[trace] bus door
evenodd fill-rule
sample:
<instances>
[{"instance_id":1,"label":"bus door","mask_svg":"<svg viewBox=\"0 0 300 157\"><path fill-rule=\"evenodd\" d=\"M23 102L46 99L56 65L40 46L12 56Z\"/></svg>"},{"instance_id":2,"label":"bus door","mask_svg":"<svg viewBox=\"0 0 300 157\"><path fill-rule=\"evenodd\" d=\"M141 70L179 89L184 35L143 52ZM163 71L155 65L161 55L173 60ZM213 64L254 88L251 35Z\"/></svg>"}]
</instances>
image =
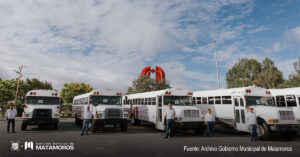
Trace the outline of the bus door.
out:
<instances>
[{"instance_id":1,"label":"bus door","mask_svg":"<svg viewBox=\"0 0 300 157\"><path fill-rule=\"evenodd\" d=\"M296 96L297 101L296 99L297 106L297 110L299 114L300 112L300 95L296 95Z\"/></svg>"},{"instance_id":2,"label":"bus door","mask_svg":"<svg viewBox=\"0 0 300 157\"><path fill-rule=\"evenodd\" d=\"M235 121L236 129L240 131L244 131L248 132L249 131L248 128L248 124L246 122L246 115L244 99L242 97L238 96L234 96L233 99L234 97L234 105Z\"/></svg>"},{"instance_id":3,"label":"bus door","mask_svg":"<svg viewBox=\"0 0 300 157\"><path fill-rule=\"evenodd\" d=\"M155 126L156 128L161 130L165 130L165 127L163 123L164 122L163 119L163 103L162 96L157 96L156 111L156 121Z\"/></svg>"}]
</instances>

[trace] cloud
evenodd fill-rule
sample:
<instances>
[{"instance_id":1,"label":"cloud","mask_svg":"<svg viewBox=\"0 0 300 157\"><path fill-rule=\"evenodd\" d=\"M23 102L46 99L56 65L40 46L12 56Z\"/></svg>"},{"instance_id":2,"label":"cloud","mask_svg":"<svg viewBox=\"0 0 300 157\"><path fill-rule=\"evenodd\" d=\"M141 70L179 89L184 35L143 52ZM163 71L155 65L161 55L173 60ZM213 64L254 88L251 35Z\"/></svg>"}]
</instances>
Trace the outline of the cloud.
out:
<instances>
[{"instance_id":1,"label":"cloud","mask_svg":"<svg viewBox=\"0 0 300 157\"><path fill-rule=\"evenodd\" d=\"M7 78L12 78L16 75L11 71L22 64L28 66L24 71L25 77L35 77L52 82L55 88L61 89L64 83L73 81L89 83L96 88L112 88L125 90L137 76L142 68L150 63L156 63L166 69L168 78L174 86L193 87L188 80L192 79L205 87L206 81L204 72L190 69L184 64L180 63L181 57L171 59L167 56L181 55L185 51L207 53L207 41L216 38L223 42L233 40L239 37L246 27L242 24L235 26L226 25L229 21L246 16L252 11L253 1L226 0L218 1L198 1L194 0L182 1L178 0L170 1L151 0L147 1L126 0L116 1L96 1L92 0L78 1L69 0L63 1L56 0L46 1L18 1L2 0L0 4L0 61L2 69L0 74ZM159 62L161 56L166 56L165 63ZM225 12L230 14L230 18L222 18ZM174 67L178 62L180 67Z\"/></svg>"},{"instance_id":2,"label":"cloud","mask_svg":"<svg viewBox=\"0 0 300 157\"><path fill-rule=\"evenodd\" d=\"M248 31L246 32L249 34L251 34L261 32L268 30L269 30L269 28L265 26L261 26L256 28L255 28Z\"/></svg>"},{"instance_id":3,"label":"cloud","mask_svg":"<svg viewBox=\"0 0 300 157\"><path fill-rule=\"evenodd\" d=\"M286 37L295 42L300 43L300 26L293 28L286 31L285 33Z\"/></svg>"},{"instance_id":4,"label":"cloud","mask_svg":"<svg viewBox=\"0 0 300 157\"><path fill-rule=\"evenodd\" d=\"M278 42L277 42L273 45L272 49L276 52L280 51L282 47L280 43Z\"/></svg>"}]
</instances>

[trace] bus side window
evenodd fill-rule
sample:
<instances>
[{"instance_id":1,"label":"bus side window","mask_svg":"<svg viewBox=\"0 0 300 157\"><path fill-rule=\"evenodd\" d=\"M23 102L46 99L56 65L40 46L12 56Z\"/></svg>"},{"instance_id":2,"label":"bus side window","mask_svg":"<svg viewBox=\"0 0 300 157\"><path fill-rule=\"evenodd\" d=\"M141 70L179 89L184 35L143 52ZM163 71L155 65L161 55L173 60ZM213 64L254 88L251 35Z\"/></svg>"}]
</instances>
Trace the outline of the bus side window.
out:
<instances>
[{"instance_id":1,"label":"bus side window","mask_svg":"<svg viewBox=\"0 0 300 157\"><path fill-rule=\"evenodd\" d=\"M152 105L156 105L156 98L152 98Z\"/></svg>"},{"instance_id":2,"label":"bus side window","mask_svg":"<svg viewBox=\"0 0 300 157\"><path fill-rule=\"evenodd\" d=\"M197 97L196 100L196 104L201 104L201 97Z\"/></svg>"},{"instance_id":3,"label":"bus side window","mask_svg":"<svg viewBox=\"0 0 300 157\"><path fill-rule=\"evenodd\" d=\"M234 98L235 106L239 106L239 103L237 98Z\"/></svg>"},{"instance_id":4,"label":"bus side window","mask_svg":"<svg viewBox=\"0 0 300 157\"><path fill-rule=\"evenodd\" d=\"M221 104L221 97L220 96L216 96L215 99L215 104Z\"/></svg>"},{"instance_id":5,"label":"bus side window","mask_svg":"<svg viewBox=\"0 0 300 157\"><path fill-rule=\"evenodd\" d=\"M207 97L202 97L202 104L207 104Z\"/></svg>"},{"instance_id":6,"label":"bus side window","mask_svg":"<svg viewBox=\"0 0 300 157\"><path fill-rule=\"evenodd\" d=\"M212 104L213 106L214 102L214 97L208 97L208 104Z\"/></svg>"},{"instance_id":7,"label":"bus side window","mask_svg":"<svg viewBox=\"0 0 300 157\"><path fill-rule=\"evenodd\" d=\"M231 96L222 96L222 104L232 104Z\"/></svg>"},{"instance_id":8,"label":"bus side window","mask_svg":"<svg viewBox=\"0 0 300 157\"><path fill-rule=\"evenodd\" d=\"M286 98L288 108L289 107L293 107L297 106L295 95L287 95Z\"/></svg>"},{"instance_id":9,"label":"bus side window","mask_svg":"<svg viewBox=\"0 0 300 157\"><path fill-rule=\"evenodd\" d=\"M240 106L244 106L244 103L243 98L240 98Z\"/></svg>"},{"instance_id":10,"label":"bus side window","mask_svg":"<svg viewBox=\"0 0 300 157\"><path fill-rule=\"evenodd\" d=\"M158 106L161 107L162 107L162 96L157 97L159 98L158 101Z\"/></svg>"},{"instance_id":11,"label":"bus side window","mask_svg":"<svg viewBox=\"0 0 300 157\"><path fill-rule=\"evenodd\" d=\"M142 97L141 101L141 105L144 105L144 99Z\"/></svg>"},{"instance_id":12,"label":"bus side window","mask_svg":"<svg viewBox=\"0 0 300 157\"><path fill-rule=\"evenodd\" d=\"M286 105L284 96L276 96L277 107L285 107Z\"/></svg>"}]
</instances>

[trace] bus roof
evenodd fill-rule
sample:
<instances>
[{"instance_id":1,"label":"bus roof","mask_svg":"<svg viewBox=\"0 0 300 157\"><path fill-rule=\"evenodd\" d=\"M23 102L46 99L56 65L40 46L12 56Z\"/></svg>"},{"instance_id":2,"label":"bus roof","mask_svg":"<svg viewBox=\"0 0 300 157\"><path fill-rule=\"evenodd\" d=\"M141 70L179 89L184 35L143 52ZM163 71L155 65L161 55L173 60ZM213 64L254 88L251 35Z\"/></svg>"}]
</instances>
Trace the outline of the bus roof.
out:
<instances>
[{"instance_id":1,"label":"bus roof","mask_svg":"<svg viewBox=\"0 0 300 157\"><path fill-rule=\"evenodd\" d=\"M270 96L266 93L270 93L266 91L268 90L267 89L259 87L251 86L249 86L247 87L234 88L222 89L209 90L203 91L195 91L193 92L193 96L197 97L198 96L223 96L238 95L261 96Z\"/></svg>"},{"instance_id":2,"label":"bus roof","mask_svg":"<svg viewBox=\"0 0 300 157\"><path fill-rule=\"evenodd\" d=\"M276 89L268 89L271 91L271 95L275 96L278 95L300 95L300 87L294 87L296 88L292 88Z\"/></svg>"},{"instance_id":3,"label":"bus roof","mask_svg":"<svg viewBox=\"0 0 300 157\"><path fill-rule=\"evenodd\" d=\"M54 90L49 90L42 89L38 90L32 90L28 92L27 92L26 96L39 96L54 97L60 97L60 96L59 92Z\"/></svg>"},{"instance_id":4,"label":"bus roof","mask_svg":"<svg viewBox=\"0 0 300 157\"><path fill-rule=\"evenodd\" d=\"M155 91L140 93L138 93L126 95L128 99L129 98L146 98L155 97L161 95L165 95L166 93L166 92L171 94L168 95L177 96L186 96L190 94L188 93L192 94L192 92L190 92L184 89L178 88L174 88L176 89L170 88L172 89L167 89Z\"/></svg>"},{"instance_id":5,"label":"bus roof","mask_svg":"<svg viewBox=\"0 0 300 157\"><path fill-rule=\"evenodd\" d=\"M88 93L87 93L80 95L74 97L74 99L79 99L91 96L92 95L97 95L101 96L99 95L106 96L121 96L122 94L121 92L117 92L117 91L110 89L99 90L101 89L97 90L94 90Z\"/></svg>"}]
</instances>

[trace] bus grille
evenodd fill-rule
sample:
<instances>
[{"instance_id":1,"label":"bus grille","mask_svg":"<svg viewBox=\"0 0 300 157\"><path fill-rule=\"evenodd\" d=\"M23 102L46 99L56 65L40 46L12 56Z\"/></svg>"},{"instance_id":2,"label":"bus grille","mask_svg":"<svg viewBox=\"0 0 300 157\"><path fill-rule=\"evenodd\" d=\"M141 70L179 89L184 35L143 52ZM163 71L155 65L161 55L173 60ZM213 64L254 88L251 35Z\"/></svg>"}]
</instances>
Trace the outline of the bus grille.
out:
<instances>
[{"instance_id":1,"label":"bus grille","mask_svg":"<svg viewBox=\"0 0 300 157\"><path fill-rule=\"evenodd\" d=\"M107 109L106 112L106 117L104 118L113 119L121 118L122 112L120 109Z\"/></svg>"},{"instance_id":2,"label":"bus grille","mask_svg":"<svg viewBox=\"0 0 300 157\"><path fill-rule=\"evenodd\" d=\"M52 111L50 110L52 109L35 109L33 112L33 118L51 118Z\"/></svg>"},{"instance_id":3,"label":"bus grille","mask_svg":"<svg viewBox=\"0 0 300 157\"><path fill-rule=\"evenodd\" d=\"M294 116L293 111L279 111L280 119L283 120L294 120Z\"/></svg>"},{"instance_id":4,"label":"bus grille","mask_svg":"<svg viewBox=\"0 0 300 157\"><path fill-rule=\"evenodd\" d=\"M199 117L199 110L184 110L184 117Z\"/></svg>"}]
</instances>

